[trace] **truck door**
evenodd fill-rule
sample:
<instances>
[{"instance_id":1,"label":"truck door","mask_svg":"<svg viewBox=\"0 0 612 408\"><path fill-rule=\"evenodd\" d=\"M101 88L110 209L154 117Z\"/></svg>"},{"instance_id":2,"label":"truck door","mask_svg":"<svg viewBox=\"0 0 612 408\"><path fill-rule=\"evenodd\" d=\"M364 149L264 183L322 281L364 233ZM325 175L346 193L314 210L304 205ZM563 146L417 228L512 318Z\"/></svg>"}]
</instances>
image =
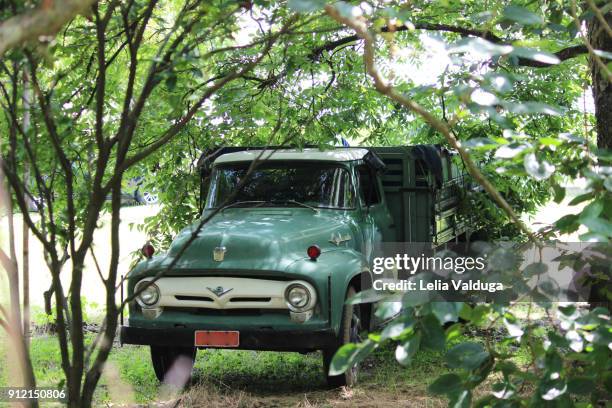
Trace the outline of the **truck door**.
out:
<instances>
[{"instance_id":1,"label":"truck door","mask_svg":"<svg viewBox=\"0 0 612 408\"><path fill-rule=\"evenodd\" d=\"M368 165L363 164L356 167L358 184L359 198L361 205L363 242L365 247L363 252L368 262L372 262L372 258L380 255L372 253L377 249L378 244L382 242L390 242L395 241L395 232L392 218L386 205L384 197L382 193L382 184L377 172L373 171ZM376 327L383 322L373 313L377 306L373 305L371 309L373 314L370 317L370 327ZM392 277L397 279L396 270Z\"/></svg>"},{"instance_id":2,"label":"truck door","mask_svg":"<svg viewBox=\"0 0 612 408\"><path fill-rule=\"evenodd\" d=\"M377 242L388 242L393 240L394 227L392 218L386 206L381 190L380 179L366 164L357 166L359 185L359 194L364 214L364 224L365 222L364 234L369 235L364 237L365 242L373 244Z\"/></svg>"}]
</instances>

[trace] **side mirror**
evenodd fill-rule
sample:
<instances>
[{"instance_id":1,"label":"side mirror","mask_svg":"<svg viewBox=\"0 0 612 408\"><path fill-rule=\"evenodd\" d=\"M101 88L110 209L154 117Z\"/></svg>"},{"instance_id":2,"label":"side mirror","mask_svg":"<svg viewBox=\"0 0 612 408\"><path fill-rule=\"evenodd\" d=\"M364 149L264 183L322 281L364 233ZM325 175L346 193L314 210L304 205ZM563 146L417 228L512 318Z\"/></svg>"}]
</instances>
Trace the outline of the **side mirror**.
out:
<instances>
[{"instance_id":1,"label":"side mirror","mask_svg":"<svg viewBox=\"0 0 612 408\"><path fill-rule=\"evenodd\" d=\"M370 151L363 157L363 159L367 166L371 169L374 174L379 173L383 173L386 168L385 164L374 152Z\"/></svg>"},{"instance_id":2,"label":"side mirror","mask_svg":"<svg viewBox=\"0 0 612 408\"><path fill-rule=\"evenodd\" d=\"M199 210L200 214L201 214L204 208L210 185L210 177L211 173L209 172L205 174L201 173L200 176L200 182L199 205Z\"/></svg>"}]
</instances>

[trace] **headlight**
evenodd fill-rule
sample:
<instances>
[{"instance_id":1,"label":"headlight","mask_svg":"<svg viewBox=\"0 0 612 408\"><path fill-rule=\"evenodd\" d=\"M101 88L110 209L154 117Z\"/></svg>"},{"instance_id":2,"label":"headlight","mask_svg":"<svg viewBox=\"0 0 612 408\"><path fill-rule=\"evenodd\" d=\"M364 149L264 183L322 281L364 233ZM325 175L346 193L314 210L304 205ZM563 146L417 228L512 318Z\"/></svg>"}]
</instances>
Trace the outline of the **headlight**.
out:
<instances>
[{"instance_id":1,"label":"headlight","mask_svg":"<svg viewBox=\"0 0 612 408\"><path fill-rule=\"evenodd\" d=\"M142 281L137 284L135 288L135 292L138 292L143 286L148 285L136 298L138 304L142 307L149 307L155 305L158 301L160 297L160 292L158 286L153 283L149 283L148 281Z\"/></svg>"},{"instance_id":2,"label":"headlight","mask_svg":"<svg viewBox=\"0 0 612 408\"><path fill-rule=\"evenodd\" d=\"M303 311L311 302L311 294L308 288L303 285L299 284L293 284L286 289L285 295L288 307L293 311Z\"/></svg>"}]
</instances>

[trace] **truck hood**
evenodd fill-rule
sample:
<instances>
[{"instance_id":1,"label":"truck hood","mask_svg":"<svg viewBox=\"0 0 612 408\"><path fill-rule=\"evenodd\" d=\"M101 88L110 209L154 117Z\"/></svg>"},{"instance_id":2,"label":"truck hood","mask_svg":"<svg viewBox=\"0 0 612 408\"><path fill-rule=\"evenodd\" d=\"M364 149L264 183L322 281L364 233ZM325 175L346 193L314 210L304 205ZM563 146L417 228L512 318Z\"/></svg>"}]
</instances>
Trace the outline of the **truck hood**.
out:
<instances>
[{"instance_id":1,"label":"truck hood","mask_svg":"<svg viewBox=\"0 0 612 408\"><path fill-rule=\"evenodd\" d=\"M179 274L188 270L237 270L284 271L292 263L298 260L307 258L306 251L309 246L318 245L323 253L347 246L334 241L334 237L341 237L346 244L354 241L350 218L345 216L344 211L322 210L317 212L304 208L274 208L256 209L234 208L219 213L206 223L169 274ZM179 253L181 249L190 238L199 223L199 220L178 234L167 253L153 258L146 269L161 268L169 264ZM212 252L218 247L225 247L224 257L222 261L214 261Z\"/></svg>"}]
</instances>

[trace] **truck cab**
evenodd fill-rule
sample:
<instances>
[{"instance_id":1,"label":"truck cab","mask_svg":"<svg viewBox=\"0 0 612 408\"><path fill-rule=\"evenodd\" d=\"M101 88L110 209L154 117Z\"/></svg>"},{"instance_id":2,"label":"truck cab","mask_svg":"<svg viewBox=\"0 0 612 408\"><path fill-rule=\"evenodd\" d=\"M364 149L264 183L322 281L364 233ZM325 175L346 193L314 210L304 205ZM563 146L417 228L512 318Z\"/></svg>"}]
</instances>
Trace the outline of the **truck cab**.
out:
<instances>
[{"instance_id":1,"label":"truck cab","mask_svg":"<svg viewBox=\"0 0 612 408\"><path fill-rule=\"evenodd\" d=\"M129 322L120 329L123 343L150 345L154 370L159 379L164 380L177 361L188 361L185 370L190 371L198 348L226 348L308 352L322 350L326 379L331 386L353 384L356 378L356 367L339 376L329 376L329 365L336 350L343 344L360 341L362 333L375 325L372 304L349 305L346 301L371 283L370 267L374 249L379 243L412 240L440 245L466 231L457 214L459 195L449 154L436 146L425 149L409 147L398 148L280 149L233 148L219 150L200 161L205 199L201 217L178 234L168 251L139 263L128 275L127 294L136 299L129 303ZM437 174L446 171L446 178Z\"/></svg>"}]
</instances>

